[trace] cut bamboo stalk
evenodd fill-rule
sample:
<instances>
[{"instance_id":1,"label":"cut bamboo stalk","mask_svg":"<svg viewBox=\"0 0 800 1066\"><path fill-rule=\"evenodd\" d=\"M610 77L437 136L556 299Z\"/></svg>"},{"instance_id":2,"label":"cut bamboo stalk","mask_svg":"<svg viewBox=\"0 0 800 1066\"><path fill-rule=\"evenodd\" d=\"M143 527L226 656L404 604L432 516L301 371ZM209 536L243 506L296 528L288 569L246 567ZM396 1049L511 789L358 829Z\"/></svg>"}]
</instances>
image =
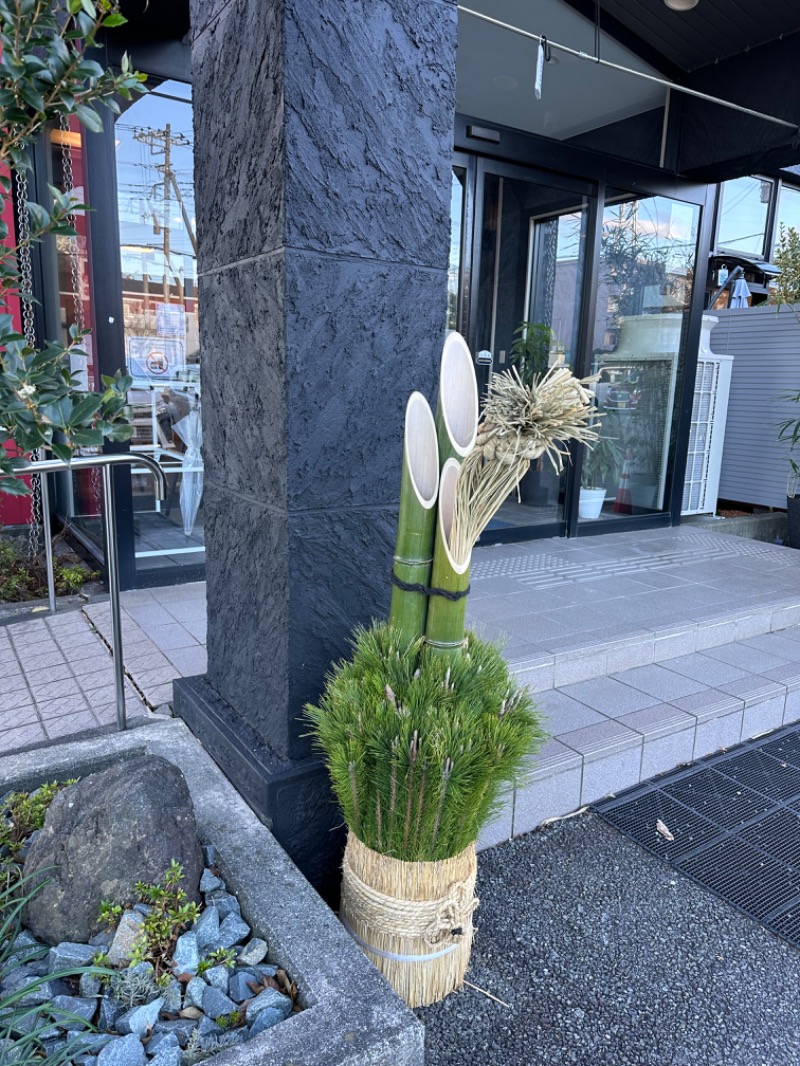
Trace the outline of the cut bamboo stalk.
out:
<instances>
[{"instance_id":1,"label":"cut bamboo stalk","mask_svg":"<svg viewBox=\"0 0 800 1066\"><path fill-rule=\"evenodd\" d=\"M479 411L477 382L471 353L464 339L459 333L452 331L447 335L443 347L440 370L440 383L436 422L438 438L440 468L450 458L462 460L472 451L476 440Z\"/></svg>"},{"instance_id":2,"label":"cut bamboo stalk","mask_svg":"<svg viewBox=\"0 0 800 1066\"><path fill-rule=\"evenodd\" d=\"M392 570L396 578L406 584L428 586L430 580L435 530L436 503L438 488L439 462L436 427L429 404L421 393L415 391L409 398L406 408L403 463L397 537ZM406 591L393 583L389 621L408 644L424 634L428 605L427 595L423 592Z\"/></svg>"},{"instance_id":3,"label":"cut bamboo stalk","mask_svg":"<svg viewBox=\"0 0 800 1066\"><path fill-rule=\"evenodd\" d=\"M431 587L451 593L465 593L469 586L470 552L465 560L459 560L452 555L450 548L455 504L456 486L460 465L456 459L448 458L444 464L440 480L438 513L431 579ZM425 636L434 654L453 658L460 655L463 647L467 598L464 594L453 600L441 595L431 595L429 602Z\"/></svg>"}]
</instances>

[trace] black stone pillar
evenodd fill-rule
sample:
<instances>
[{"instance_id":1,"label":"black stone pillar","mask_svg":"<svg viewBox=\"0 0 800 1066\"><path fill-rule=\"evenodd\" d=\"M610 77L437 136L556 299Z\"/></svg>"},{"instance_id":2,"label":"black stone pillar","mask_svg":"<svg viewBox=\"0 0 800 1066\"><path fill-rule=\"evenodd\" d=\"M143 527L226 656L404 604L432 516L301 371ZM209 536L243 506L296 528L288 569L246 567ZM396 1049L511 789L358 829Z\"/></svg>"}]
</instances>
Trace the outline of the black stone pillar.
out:
<instances>
[{"instance_id":1,"label":"black stone pillar","mask_svg":"<svg viewBox=\"0 0 800 1066\"><path fill-rule=\"evenodd\" d=\"M390 566L399 492L403 412L408 393L416 387L432 396L445 324L457 9L452 0L193 0L196 201L199 251L208 603L208 675L176 684L176 708L311 880L322 887L331 870L333 833L338 816L299 717L305 701L316 700L330 662L346 654L352 626L388 611Z\"/></svg>"}]
</instances>

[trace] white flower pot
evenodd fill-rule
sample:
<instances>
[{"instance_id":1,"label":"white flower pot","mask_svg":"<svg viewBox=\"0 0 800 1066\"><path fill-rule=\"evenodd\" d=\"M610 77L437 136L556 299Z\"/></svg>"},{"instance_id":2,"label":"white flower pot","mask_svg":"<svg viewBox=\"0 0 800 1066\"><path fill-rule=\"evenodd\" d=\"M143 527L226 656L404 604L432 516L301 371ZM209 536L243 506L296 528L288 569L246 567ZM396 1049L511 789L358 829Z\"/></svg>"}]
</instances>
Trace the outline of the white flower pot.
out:
<instances>
[{"instance_id":1,"label":"white flower pot","mask_svg":"<svg viewBox=\"0 0 800 1066\"><path fill-rule=\"evenodd\" d=\"M581 487L579 497L579 517L586 520L597 519L601 512L606 493L606 489L602 488L594 489L590 489Z\"/></svg>"}]
</instances>

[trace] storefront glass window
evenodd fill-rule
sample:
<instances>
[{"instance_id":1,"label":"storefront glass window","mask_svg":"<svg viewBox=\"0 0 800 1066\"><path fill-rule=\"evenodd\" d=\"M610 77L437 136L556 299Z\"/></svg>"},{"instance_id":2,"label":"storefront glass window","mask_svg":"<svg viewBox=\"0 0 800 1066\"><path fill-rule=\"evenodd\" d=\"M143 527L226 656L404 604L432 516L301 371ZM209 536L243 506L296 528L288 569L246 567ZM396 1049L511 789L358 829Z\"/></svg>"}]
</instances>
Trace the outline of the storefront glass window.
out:
<instances>
[{"instance_id":1,"label":"storefront glass window","mask_svg":"<svg viewBox=\"0 0 800 1066\"><path fill-rule=\"evenodd\" d=\"M601 442L583 453L579 521L586 521L660 512L667 509L675 424L677 390L683 375L686 324L690 305L696 258L700 209L695 205L660 197L636 199L613 197L604 207L596 317L593 338L593 373L601 375L595 387Z\"/></svg>"},{"instance_id":2,"label":"storefront glass window","mask_svg":"<svg viewBox=\"0 0 800 1066\"><path fill-rule=\"evenodd\" d=\"M459 296L461 280L461 259L464 204L464 184L467 172L461 167L453 169L451 188L451 238L448 269L448 295L447 326L448 330L457 330L459 326Z\"/></svg>"},{"instance_id":3,"label":"storefront glass window","mask_svg":"<svg viewBox=\"0 0 800 1066\"><path fill-rule=\"evenodd\" d=\"M167 81L136 101L116 120L116 155L126 362L134 383L129 394L134 427L131 450L154 457L167 472L168 494L165 503L154 500L151 476L132 467L136 572L201 562L204 553L200 403L201 385L197 305L197 275L193 173L192 105L189 85Z\"/></svg>"},{"instance_id":4,"label":"storefront glass window","mask_svg":"<svg viewBox=\"0 0 800 1066\"><path fill-rule=\"evenodd\" d=\"M763 255L770 200L774 186L771 181L755 177L743 177L722 183L717 244L718 250L725 249L758 255Z\"/></svg>"},{"instance_id":5,"label":"storefront glass window","mask_svg":"<svg viewBox=\"0 0 800 1066\"><path fill-rule=\"evenodd\" d=\"M795 187L784 184L781 189L777 217L777 224L775 236L776 248L782 226L785 229L793 228L800 233L800 188Z\"/></svg>"}]
</instances>

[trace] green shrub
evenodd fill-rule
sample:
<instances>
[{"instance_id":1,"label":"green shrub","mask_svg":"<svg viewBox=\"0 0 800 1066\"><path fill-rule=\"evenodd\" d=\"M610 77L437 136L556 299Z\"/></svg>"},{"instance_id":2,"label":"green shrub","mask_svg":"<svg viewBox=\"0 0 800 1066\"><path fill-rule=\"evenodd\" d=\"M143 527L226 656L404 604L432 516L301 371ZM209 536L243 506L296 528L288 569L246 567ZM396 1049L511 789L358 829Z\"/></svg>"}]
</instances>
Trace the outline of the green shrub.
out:
<instances>
[{"instance_id":1,"label":"green shrub","mask_svg":"<svg viewBox=\"0 0 800 1066\"><path fill-rule=\"evenodd\" d=\"M514 681L498 648L468 633L465 654L450 663L429 653L421 639L404 646L397 632L382 622L355 634L353 659L335 666L318 705L305 708L317 746L325 753L333 787L350 828L363 843L381 853L409 861L442 859L455 855L478 837L480 829L500 807L502 789L519 776L525 756L533 752L544 738L538 714L527 691Z\"/></svg>"}]
</instances>

